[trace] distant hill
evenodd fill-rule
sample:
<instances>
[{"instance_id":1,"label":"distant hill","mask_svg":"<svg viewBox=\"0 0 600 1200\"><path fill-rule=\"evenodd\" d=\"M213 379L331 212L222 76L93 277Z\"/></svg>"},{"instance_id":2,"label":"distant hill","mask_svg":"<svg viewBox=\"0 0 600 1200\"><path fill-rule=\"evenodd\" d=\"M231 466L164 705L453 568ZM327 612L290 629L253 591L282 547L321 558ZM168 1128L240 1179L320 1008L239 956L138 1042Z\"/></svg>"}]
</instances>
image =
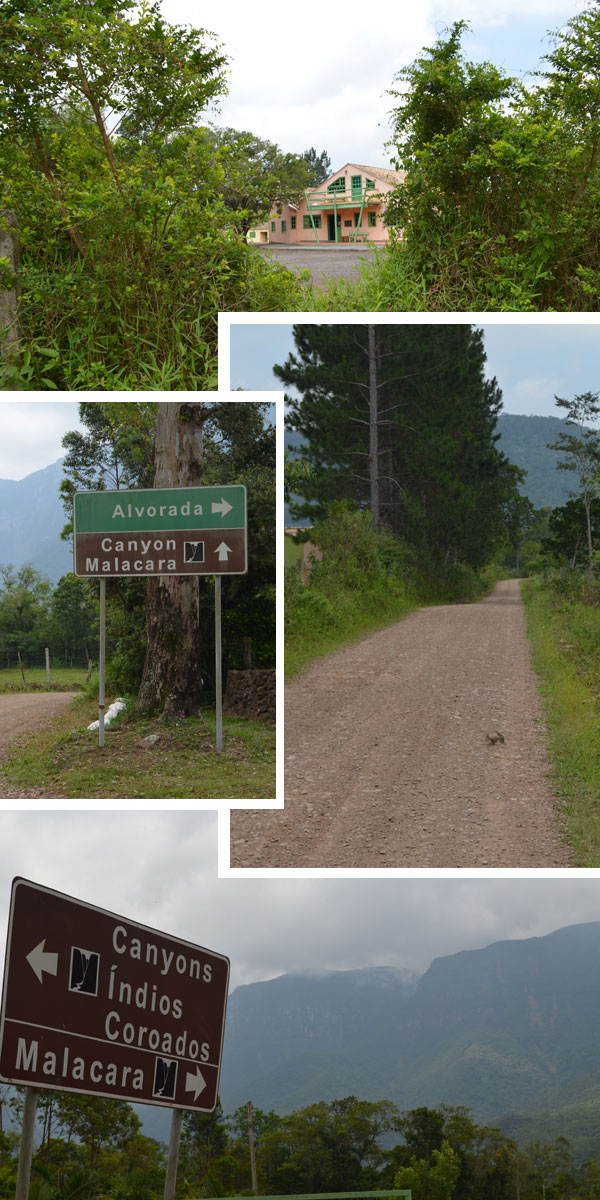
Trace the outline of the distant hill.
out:
<instances>
[{"instance_id":1,"label":"distant hill","mask_svg":"<svg viewBox=\"0 0 600 1200\"><path fill-rule=\"evenodd\" d=\"M569 498L569 492L579 492L578 479L575 473L557 469L558 454L548 448L548 444L555 442L560 434L565 431L566 421L555 417L526 416L501 413L498 420L499 447L512 463L526 470L527 476L521 490L532 502L536 509L546 506L559 507L565 504ZM291 431L285 431L285 447L289 450L293 447L299 448L303 444L300 435ZM292 524L292 519L286 504L285 525Z\"/></svg>"},{"instance_id":2,"label":"distant hill","mask_svg":"<svg viewBox=\"0 0 600 1200\"><path fill-rule=\"evenodd\" d=\"M30 565L54 582L73 569L72 551L69 544L61 540L60 533L66 522L66 515L59 496L59 486L63 475L61 458L53 464L33 473L21 480L0 480L0 564L17 566Z\"/></svg>"},{"instance_id":3,"label":"distant hill","mask_svg":"<svg viewBox=\"0 0 600 1200\"><path fill-rule=\"evenodd\" d=\"M483 950L463 952L435 960L419 980L385 968L314 975L286 976L236 989L229 1000L220 1098L227 1113L251 1099L258 1107L283 1113L321 1099L329 1101L352 1094L366 1100L391 1099L403 1109L445 1103L468 1106L480 1122L496 1124L526 1141L534 1137L549 1141L561 1131L570 1139L579 1158L600 1154L600 1025L597 1018L600 989L600 922L567 927L545 937L495 943Z\"/></svg>"},{"instance_id":4,"label":"distant hill","mask_svg":"<svg viewBox=\"0 0 600 1200\"><path fill-rule=\"evenodd\" d=\"M555 451L548 449L548 444L555 442L561 433L566 431L566 421L555 417L525 416L502 413L499 418L497 430L500 434L499 447L513 463L527 471L527 476L521 490L532 502L536 509L546 506L559 507L565 504L569 498L569 492L579 492L578 476L573 472L558 470L556 464L560 456Z\"/></svg>"}]
</instances>

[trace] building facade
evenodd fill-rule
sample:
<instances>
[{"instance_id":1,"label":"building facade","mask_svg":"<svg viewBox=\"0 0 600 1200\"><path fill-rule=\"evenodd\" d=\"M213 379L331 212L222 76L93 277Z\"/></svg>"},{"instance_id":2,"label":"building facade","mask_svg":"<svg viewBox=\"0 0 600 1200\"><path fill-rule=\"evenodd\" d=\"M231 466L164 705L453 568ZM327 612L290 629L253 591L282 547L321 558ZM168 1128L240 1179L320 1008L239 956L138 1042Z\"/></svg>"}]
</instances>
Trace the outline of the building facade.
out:
<instances>
[{"instance_id":1,"label":"building facade","mask_svg":"<svg viewBox=\"0 0 600 1200\"><path fill-rule=\"evenodd\" d=\"M287 244L347 244L369 242L382 244L390 239L384 221L386 198L405 178L404 172L352 163L348 163L322 183L306 191L298 205L274 203L267 221L250 229L247 238L250 244L270 243Z\"/></svg>"}]
</instances>

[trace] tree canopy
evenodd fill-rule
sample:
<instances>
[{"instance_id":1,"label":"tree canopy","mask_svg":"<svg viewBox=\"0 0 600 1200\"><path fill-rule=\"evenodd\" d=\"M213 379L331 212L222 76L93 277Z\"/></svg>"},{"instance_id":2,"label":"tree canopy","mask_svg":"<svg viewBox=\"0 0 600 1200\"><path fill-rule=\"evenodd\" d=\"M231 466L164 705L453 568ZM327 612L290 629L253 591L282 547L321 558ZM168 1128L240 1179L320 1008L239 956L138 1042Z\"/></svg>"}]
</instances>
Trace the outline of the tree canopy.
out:
<instances>
[{"instance_id":1,"label":"tree canopy","mask_svg":"<svg viewBox=\"0 0 600 1200\"><path fill-rule=\"evenodd\" d=\"M295 352L273 370L286 386L296 389L288 394L288 426L303 437L302 455L313 470L298 484L305 502L295 506L296 515L318 520L333 500L352 500L376 513L384 529L435 561L463 562L479 568L493 556L499 539L506 536L519 501L517 485L522 475L497 448L496 420L502 401L496 380L486 380L482 333L466 325L378 325L369 350L370 327L363 325L295 325L294 330Z\"/></svg>"},{"instance_id":2,"label":"tree canopy","mask_svg":"<svg viewBox=\"0 0 600 1200\"><path fill-rule=\"evenodd\" d=\"M400 86L390 92L397 105L392 112L395 165L407 171L406 183L397 189L387 208L387 223L402 231L412 271L423 276L434 295L438 288L460 308L485 307L500 309L576 309L597 306L600 283L600 249L596 232L600 187L600 95L597 84L600 73L600 12L594 3L568 21L553 38L553 45L530 88L490 64L467 61L460 46L468 25L461 19L395 77Z\"/></svg>"}]
</instances>

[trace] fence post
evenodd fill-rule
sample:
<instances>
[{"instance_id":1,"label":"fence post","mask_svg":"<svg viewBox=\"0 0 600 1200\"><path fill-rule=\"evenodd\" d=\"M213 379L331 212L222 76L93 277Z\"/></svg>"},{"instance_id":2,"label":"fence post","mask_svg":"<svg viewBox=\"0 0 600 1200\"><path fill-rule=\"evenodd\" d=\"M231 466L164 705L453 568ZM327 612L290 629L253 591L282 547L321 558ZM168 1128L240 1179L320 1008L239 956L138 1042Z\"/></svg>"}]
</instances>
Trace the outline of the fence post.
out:
<instances>
[{"instance_id":1,"label":"fence post","mask_svg":"<svg viewBox=\"0 0 600 1200\"><path fill-rule=\"evenodd\" d=\"M19 339L19 332L17 310L18 294L16 286L6 289L0 288L0 353L8 359L18 347ZM16 271L19 265L19 245L17 229L17 219L15 213L9 210L2 210L0 214L0 259L7 259L10 271Z\"/></svg>"}]
</instances>

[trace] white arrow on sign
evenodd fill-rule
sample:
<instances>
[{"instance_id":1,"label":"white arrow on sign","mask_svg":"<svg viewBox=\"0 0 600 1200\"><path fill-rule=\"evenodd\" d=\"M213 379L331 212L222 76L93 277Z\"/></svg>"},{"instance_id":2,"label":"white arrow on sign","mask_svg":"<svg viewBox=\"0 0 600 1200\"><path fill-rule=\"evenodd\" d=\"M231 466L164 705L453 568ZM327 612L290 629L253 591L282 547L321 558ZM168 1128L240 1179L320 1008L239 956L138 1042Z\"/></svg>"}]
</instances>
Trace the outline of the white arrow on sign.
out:
<instances>
[{"instance_id":1,"label":"white arrow on sign","mask_svg":"<svg viewBox=\"0 0 600 1200\"><path fill-rule=\"evenodd\" d=\"M231 511L233 506L223 497L220 502L212 502L212 513L220 513L222 518L230 511Z\"/></svg>"},{"instance_id":2,"label":"white arrow on sign","mask_svg":"<svg viewBox=\"0 0 600 1200\"><path fill-rule=\"evenodd\" d=\"M196 1072L195 1076L192 1072L186 1072L186 1078L185 1091L194 1091L194 1100L197 1100L198 1097L207 1085L199 1067L196 1067Z\"/></svg>"},{"instance_id":3,"label":"white arrow on sign","mask_svg":"<svg viewBox=\"0 0 600 1200\"><path fill-rule=\"evenodd\" d=\"M58 967L58 954L44 951L45 938L26 956L26 958L40 982L43 982L43 972L56 976Z\"/></svg>"},{"instance_id":4,"label":"white arrow on sign","mask_svg":"<svg viewBox=\"0 0 600 1200\"><path fill-rule=\"evenodd\" d=\"M214 552L218 554L219 561L228 561L228 555L232 552L231 548L227 546L225 542L221 542Z\"/></svg>"}]
</instances>

